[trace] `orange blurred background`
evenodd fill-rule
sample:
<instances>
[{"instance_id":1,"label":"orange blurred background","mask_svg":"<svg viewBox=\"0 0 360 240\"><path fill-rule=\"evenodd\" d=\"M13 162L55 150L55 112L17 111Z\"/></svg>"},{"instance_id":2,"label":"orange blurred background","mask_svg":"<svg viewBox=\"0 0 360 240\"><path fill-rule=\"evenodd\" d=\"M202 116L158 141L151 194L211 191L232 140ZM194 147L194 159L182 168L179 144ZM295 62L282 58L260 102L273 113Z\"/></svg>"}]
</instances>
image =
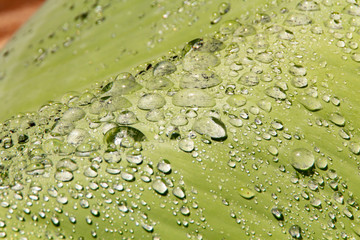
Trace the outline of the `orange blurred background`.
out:
<instances>
[{"instance_id":1,"label":"orange blurred background","mask_svg":"<svg viewBox=\"0 0 360 240\"><path fill-rule=\"evenodd\" d=\"M0 0L0 50L16 31L25 21L29 19L34 12L38 9L45 0Z\"/></svg>"}]
</instances>

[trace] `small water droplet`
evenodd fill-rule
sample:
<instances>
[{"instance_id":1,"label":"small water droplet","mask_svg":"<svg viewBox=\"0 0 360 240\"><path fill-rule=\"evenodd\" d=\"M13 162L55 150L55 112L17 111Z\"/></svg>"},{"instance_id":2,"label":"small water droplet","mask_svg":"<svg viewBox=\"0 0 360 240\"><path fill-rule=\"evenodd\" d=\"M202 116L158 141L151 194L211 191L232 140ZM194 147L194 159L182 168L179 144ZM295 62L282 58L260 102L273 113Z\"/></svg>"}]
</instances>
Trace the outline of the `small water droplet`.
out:
<instances>
[{"instance_id":1,"label":"small water droplet","mask_svg":"<svg viewBox=\"0 0 360 240\"><path fill-rule=\"evenodd\" d=\"M303 148L298 148L294 150L293 150L291 154L291 165L297 170L304 171L308 170L312 168L315 162L315 159L311 151L308 150Z\"/></svg>"}]
</instances>

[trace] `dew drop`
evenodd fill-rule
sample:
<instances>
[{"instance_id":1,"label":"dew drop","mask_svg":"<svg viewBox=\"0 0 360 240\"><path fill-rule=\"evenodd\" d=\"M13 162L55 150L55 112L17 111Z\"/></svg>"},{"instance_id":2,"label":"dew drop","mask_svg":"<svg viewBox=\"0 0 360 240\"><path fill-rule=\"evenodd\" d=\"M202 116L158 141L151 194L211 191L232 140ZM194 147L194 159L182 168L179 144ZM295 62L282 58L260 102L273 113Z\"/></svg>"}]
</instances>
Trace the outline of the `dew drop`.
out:
<instances>
[{"instance_id":1,"label":"dew drop","mask_svg":"<svg viewBox=\"0 0 360 240\"><path fill-rule=\"evenodd\" d=\"M291 165L297 170L304 171L308 170L312 168L315 162L315 159L313 155L309 150L302 148L298 148L294 150L293 150L291 154Z\"/></svg>"},{"instance_id":2,"label":"dew drop","mask_svg":"<svg viewBox=\"0 0 360 240\"><path fill-rule=\"evenodd\" d=\"M238 191L240 195L241 196L246 199L251 199L255 196L255 192L247 187L241 187Z\"/></svg>"},{"instance_id":3,"label":"dew drop","mask_svg":"<svg viewBox=\"0 0 360 240\"><path fill-rule=\"evenodd\" d=\"M181 90L173 96L172 101L175 106L186 107L212 107L216 104L215 100L212 96L205 92L201 90L197 89L184 89L182 90Z\"/></svg>"}]
</instances>

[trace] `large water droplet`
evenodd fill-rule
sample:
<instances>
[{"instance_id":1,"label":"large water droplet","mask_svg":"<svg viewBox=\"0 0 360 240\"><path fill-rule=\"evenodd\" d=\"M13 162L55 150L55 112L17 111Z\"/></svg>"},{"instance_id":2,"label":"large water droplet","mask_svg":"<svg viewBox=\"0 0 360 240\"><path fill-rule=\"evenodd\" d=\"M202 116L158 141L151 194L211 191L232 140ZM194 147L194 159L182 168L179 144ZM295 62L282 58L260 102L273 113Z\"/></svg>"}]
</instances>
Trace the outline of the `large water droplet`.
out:
<instances>
[{"instance_id":1,"label":"large water droplet","mask_svg":"<svg viewBox=\"0 0 360 240\"><path fill-rule=\"evenodd\" d=\"M279 87L270 87L266 89L265 92L266 95L273 98L277 100L285 100L287 96L286 95Z\"/></svg>"},{"instance_id":2,"label":"large water droplet","mask_svg":"<svg viewBox=\"0 0 360 240\"><path fill-rule=\"evenodd\" d=\"M158 63L154 66L153 75L156 76L161 76L168 75L176 71L176 66L172 63L167 61L163 61Z\"/></svg>"},{"instance_id":3,"label":"large water droplet","mask_svg":"<svg viewBox=\"0 0 360 240\"><path fill-rule=\"evenodd\" d=\"M320 10L320 7L318 3L312 0L303 0L298 3L296 8L301 11L316 11Z\"/></svg>"},{"instance_id":4,"label":"large water droplet","mask_svg":"<svg viewBox=\"0 0 360 240\"><path fill-rule=\"evenodd\" d=\"M244 73L239 79L239 82L244 85L247 86L255 86L259 84L259 78L256 73L250 72L246 72L248 73Z\"/></svg>"},{"instance_id":5,"label":"large water droplet","mask_svg":"<svg viewBox=\"0 0 360 240\"><path fill-rule=\"evenodd\" d=\"M304 107L310 111L318 111L322 109L322 105L320 101L317 99L313 97L309 96L304 96L300 98L300 102Z\"/></svg>"},{"instance_id":6,"label":"large water droplet","mask_svg":"<svg viewBox=\"0 0 360 240\"><path fill-rule=\"evenodd\" d=\"M147 110L157 109L163 107L166 103L165 99L160 95L158 94L144 94L139 100L137 105L140 109Z\"/></svg>"},{"instance_id":7,"label":"large water droplet","mask_svg":"<svg viewBox=\"0 0 360 240\"><path fill-rule=\"evenodd\" d=\"M285 23L290 26L298 26L307 25L312 23L312 21L307 15L299 13L290 13L287 18L286 17Z\"/></svg>"},{"instance_id":8,"label":"large water droplet","mask_svg":"<svg viewBox=\"0 0 360 240\"><path fill-rule=\"evenodd\" d=\"M161 195L166 195L168 191L168 189L166 185L162 180L158 179L157 179L153 182L152 187L155 191Z\"/></svg>"},{"instance_id":9,"label":"large water droplet","mask_svg":"<svg viewBox=\"0 0 360 240\"><path fill-rule=\"evenodd\" d=\"M247 187L240 187L240 189L238 189L238 191L240 195L241 196L246 199L251 199L255 196L255 192Z\"/></svg>"},{"instance_id":10,"label":"large water droplet","mask_svg":"<svg viewBox=\"0 0 360 240\"><path fill-rule=\"evenodd\" d=\"M197 133L211 137L213 140L217 140L221 141L227 138L227 134L225 125L221 120L214 117L202 117L198 119L197 119L193 126L193 128Z\"/></svg>"},{"instance_id":11,"label":"large water droplet","mask_svg":"<svg viewBox=\"0 0 360 240\"><path fill-rule=\"evenodd\" d=\"M308 170L312 168L315 162L315 159L311 151L308 150L303 148L299 148L294 150L293 150L291 154L291 165L297 170L304 171Z\"/></svg>"},{"instance_id":12,"label":"large water droplet","mask_svg":"<svg viewBox=\"0 0 360 240\"><path fill-rule=\"evenodd\" d=\"M192 71L191 74L185 74L181 79L179 84L181 88L210 88L215 86L221 83L222 82L221 78L214 73L214 72L206 70L198 70L196 71Z\"/></svg>"},{"instance_id":13,"label":"large water droplet","mask_svg":"<svg viewBox=\"0 0 360 240\"><path fill-rule=\"evenodd\" d=\"M345 124L345 118L339 113L331 113L329 117L329 120L333 123L338 126L344 126Z\"/></svg>"}]
</instances>

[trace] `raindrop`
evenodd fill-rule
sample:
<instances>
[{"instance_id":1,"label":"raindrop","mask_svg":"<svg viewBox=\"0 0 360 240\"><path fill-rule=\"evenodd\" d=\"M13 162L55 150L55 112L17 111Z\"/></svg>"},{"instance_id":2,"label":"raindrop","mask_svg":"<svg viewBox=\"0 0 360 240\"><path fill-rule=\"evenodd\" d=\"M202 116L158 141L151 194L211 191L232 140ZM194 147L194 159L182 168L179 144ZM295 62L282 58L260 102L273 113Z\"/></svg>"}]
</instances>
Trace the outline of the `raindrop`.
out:
<instances>
[{"instance_id":1,"label":"raindrop","mask_svg":"<svg viewBox=\"0 0 360 240\"><path fill-rule=\"evenodd\" d=\"M221 83L222 81L219 76L217 76L214 72L206 70L196 70L191 72L191 74L185 74L181 79L179 85L182 88L201 88L201 89L214 87Z\"/></svg>"},{"instance_id":2,"label":"raindrop","mask_svg":"<svg viewBox=\"0 0 360 240\"><path fill-rule=\"evenodd\" d=\"M208 136L214 140L222 141L223 140L227 138L227 133L225 125L220 119L213 117L202 117L198 119L197 119L193 125L193 129L199 134Z\"/></svg>"},{"instance_id":3,"label":"raindrop","mask_svg":"<svg viewBox=\"0 0 360 240\"><path fill-rule=\"evenodd\" d=\"M313 155L309 150L303 148L300 148L293 150L291 154L291 165L297 170L301 171L305 171L310 169L313 167L315 160L314 156Z\"/></svg>"},{"instance_id":4,"label":"raindrop","mask_svg":"<svg viewBox=\"0 0 360 240\"><path fill-rule=\"evenodd\" d=\"M172 101L175 106L186 107L211 107L215 106L216 103L214 98L210 95L204 91L197 89L183 89L174 95Z\"/></svg>"},{"instance_id":5,"label":"raindrop","mask_svg":"<svg viewBox=\"0 0 360 240\"><path fill-rule=\"evenodd\" d=\"M158 194L162 195L166 195L168 191L168 189L166 185L162 180L157 179L153 182L152 187Z\"/></svg>"},{"instance_id":6,"label":"raindrop","mask_svg":"<svg viewBox=\"0 0 360 240\"><path fill-rule=\"evenodd\" d=\"M255 192L250 189L247 187L241 187L238 191L240 195L241 196L246 199L251 199L255 196Z\"/></svg>"}]
</instances>

